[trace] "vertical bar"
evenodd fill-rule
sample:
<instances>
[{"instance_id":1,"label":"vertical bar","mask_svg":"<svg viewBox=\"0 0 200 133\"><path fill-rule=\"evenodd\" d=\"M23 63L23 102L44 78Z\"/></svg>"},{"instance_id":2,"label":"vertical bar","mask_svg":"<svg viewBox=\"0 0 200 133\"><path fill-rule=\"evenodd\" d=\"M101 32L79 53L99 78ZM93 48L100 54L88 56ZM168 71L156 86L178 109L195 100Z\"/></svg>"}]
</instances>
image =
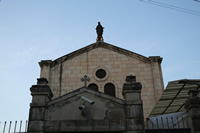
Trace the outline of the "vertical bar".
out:
<instances>
[{"instance_id":1,"label":"vertical bar","mask_svg":"<svg viewBox=\"0 0 200 133\"><path fill-rule=\"evenodd\" d=\"M14 133L16 132L17 121L15 121Z\"/></svg>"},{"instance_id":2,"label":"vertical bar","mask_svg":"<svg viewBox=\"0 0 200 133\"><path fill-rule=\"evenodd\" d=\"M20 126L19 133L21 132L22 120L20 122Z\"/></svg>"},{"instance_id":3,"label":"vertical bar","mask_svg":"<svg viewBox=\"0 0 200 133\"><path fill-rule=\"evenodd\" d=\"M171 117L173 127L174 129L174 124L173 117Z\"/></svg>"},{"instance_id":4,"label":"vertical bar","mask_svg":"<svg viewBox=\"0 0 200 133\"><path fill-rule=\"evenodd\" d=\"M168 118L166 117L168 129L169 129L169 125Z\"/></svg>"},{"instance_id":5,"label":"vertical bar","mask_svg":"<svg viewBox=\"0 0 200 133\"><path fill-rule=\"evenodd\" d=\"M12 121L10 121L9 129L8 133L10 133L10 132Z\"/></svg>"},{"instance_id":6,"label":"vertical bar","mask_svg":"<svg viewBox=\"0 0 200 133\"><path fill-rule=\"evenodd\" d=\"M183 117L182 118L183 124L183 128L185 128Z\"/></svg>"},{"instance_id":7,"label":"vertical bar","mask_svg":"<svg viewBox=\"0 0 200 133\"><path fill-rule=\"evenodd\" d=\"M189 123L188 125L188 119L186 120L186 124L185 128L188 128Z\"/></svg>"},{"instance_id":8,"label":"vertical bar","mask_svg":"<svg viewBox=\"0 0 200 133\"><path fill-rule=\"evenodd\" d=\"M154 125L152 121L151 120L152 125L152 129L154 129Z\"/></svg>"},{"instance_id":9,"label":"vertical bar","mask_svg":"<svg viewBox=\"0 0 200 133\"><path fill-rule=\"evenodd\" d=\"M177 117L177 122L178 128L180 128L178 119L178 115Z\"/></svg>"},{"instance_id":10,"label":"vertical bar","mask_svg":"<svg viewBox=\"0 0 200 133\"><path fill-rule=\"evenodd\" d=\"M158 120L158 118L156 118L157 126L158 130L159 129Z\"/></svg>"},{"instance_id":11,"label":"vertical bar","mask_svg":"<svg viewBox=\"0 0 200 133\"><path fill-rule=\"evenodd\" d=\"M164 128L163 118L161 116L161 119L163 130Z\"/></svg>"},{"instance_id":12,"label":"vertical bar","mask_svg":"<svg viewBox=\"0 0 200 133\"><path fill-rule=\"evenodd\" d=\"M3 133L5 132L6 122L5 120L4 126Z\"/></svg>"},{"instance_id":13,"label":"vertical bar","mask_svg":"<svg viewBox=\"0 0 200 133\"><path fill-rule=\"evenodd\" d=\"M28 121L26 120L25 132L27 132L27 129Z\"/></svg>"}]
</instances>

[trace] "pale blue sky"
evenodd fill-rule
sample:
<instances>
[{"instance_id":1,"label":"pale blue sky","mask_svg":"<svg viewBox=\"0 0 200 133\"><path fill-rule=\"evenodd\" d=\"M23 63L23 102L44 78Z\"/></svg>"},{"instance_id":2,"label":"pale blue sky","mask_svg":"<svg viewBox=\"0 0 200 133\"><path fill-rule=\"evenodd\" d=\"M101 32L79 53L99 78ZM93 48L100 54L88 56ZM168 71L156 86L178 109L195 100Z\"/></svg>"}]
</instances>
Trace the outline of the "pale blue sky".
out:
<instances>
[{"instance_id":1,"label":"pale blue sky","mask_svg":"<svg viewBox=\"0 0 200 133\"><path fill-rule=\"evenodd\" d=\"M193 0L125 0L102 0L100 1L94 0L17 0L1 0L0 3L0 92L0 121L9 120L24 120L28 119L29 104L31 103L30 87L36 83L40 73L40 68L38 64L39 60L52 60L95 42L96 40L96 33L95 28L99 20L105 28L103 36L105 42L109 43L145 56L159 56L163 57L162 68L165 87L169 81L182 79L186 78L191 79L200 79L200 73L199 69L200 63L199 57L200 43L200 3ZM160 2L171 5L196 11L196 15L146 3L147 2Z\"/></svg>"}]
</instances>

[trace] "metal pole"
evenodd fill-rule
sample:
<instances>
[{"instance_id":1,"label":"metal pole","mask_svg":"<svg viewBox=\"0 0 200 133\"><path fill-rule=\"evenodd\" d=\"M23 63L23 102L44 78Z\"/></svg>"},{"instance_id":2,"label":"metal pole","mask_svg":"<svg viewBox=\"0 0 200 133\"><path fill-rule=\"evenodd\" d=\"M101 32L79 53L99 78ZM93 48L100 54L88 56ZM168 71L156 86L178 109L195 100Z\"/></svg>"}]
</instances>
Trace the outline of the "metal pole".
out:
<instances>
[{"instance_id":1,"label":"metal pole","mask_svg":"<svg viewBox=\"0 0 200 133\"><path fill-rule=\"evenodd\" d=\"M22 120L20 122L20 126L19 133L21 132Z\"/></svg>"},{"instance_id":2,"label":"metal pole","mask_svg":"<svg viewBox=\"0 0 200 133\"><path fill-rule=\"evenodd\" d=\"M158 130L159 129L158 118L156 118L157 126Z\"/></svg>"},{"instance_id":3,"label":"metal pole","mask_svg":"<svg viewBox=\"0 0 200 133\"><path fill-rule=\"evenodd\" d=\"M177 121L178 127L179 129L179 124L178 117L177 115Z\"/></svg>"},{"instance_id":4,"label":"metal pole","mask_svg":"<svg viewBox=\"0 0 200 133\"><path fill-rule=\"evenodd\" d=\"M173 127L174 129L174 124L173 117L171 117Z\"/></svg>"},{"instance_id":5,"label":"metal pole","mask_svg":"<svg viewBox=\"0 0 200 133\"><path fill-rule=\"evenodd\" d=\"M185 128L183 117L182 118L183 124L183 128Z\"/></svg>"},{"instance_id":6,"label":"metal pole","mask_svg":"<svg viewBox=\"0 0 200 133\"><path fill-rule=\"evenodd\" d=\"M169 125L168 118L166 117L168 129L169 129Z\"/></svg>"},{"instance_id":7,"label":"metal pole","mask_svg":"<svg viewBox=\"0 0 200 133\"><path fill-rule=\"evenodd\" d=\"M10 133L10 132L12 121L10 121L9 129L8 133Z\"/></svg>"},{"instance_id":8,"label":"metal pole","mask_svg":"<svg viewBox=\"0 0 200 133\"><path fill-rule=\"evenodd\" d=\"M151 120L152 125L152 129L154 129L154 125L152 121Z\"/></svg>"},{"instance_id":9,"label":"metal pole","mask_svg":"<svg viewBox=\"0 0 200 133\"><path fill-rule=\"evenodd\" d=\"M14 133L16 132L17 121L15 121Z\"/></svg>"},{"instance_id":10,"label":"metal pole","mask_svg":"<svg viewBox=\"0 0 200 133\"><path fill-rule=\"evenodd\" d=\"M4 126L3 133L5 132L6 122L5 120Z\"/></svg>"},{"instance_id":11,"label":"metal pole","mask_svg":"<svg viewBox=\"0 0 200 133\"><path fill-rule=\"evenodd\" d=\"M164 126L163 119L161 116L162 126L164 130Z\"/></svg>"},{"instance_id":12,"label":"metal pole","mask_svg":"<svg viewBox=\"0 0 200 133\"><path fill-rule=\"evenodd\" d=\"M26 120L25 132L27 132L27 129L28 121Z\"/></svg>"}]
</instances>

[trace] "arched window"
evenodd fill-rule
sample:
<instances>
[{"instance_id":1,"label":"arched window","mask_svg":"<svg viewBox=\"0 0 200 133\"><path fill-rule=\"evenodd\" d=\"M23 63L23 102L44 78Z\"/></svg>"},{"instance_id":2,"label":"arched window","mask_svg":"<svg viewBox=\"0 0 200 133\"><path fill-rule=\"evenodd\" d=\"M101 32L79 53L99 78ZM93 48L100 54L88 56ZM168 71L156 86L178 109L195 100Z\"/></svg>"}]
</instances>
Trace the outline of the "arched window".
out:
<instances>
[{"instance_id":1,"label":"arched window","mask_svg":"<svg viewBox=\"0 0 200 133\"><path fill-rule=\"evenodd\" d=\"M104 93L108 95L116 97L115 96L115 86L111 83L107 83L104 87Z\"/></svg>"},{"instance_id":2,"label":"arched window","mask_svg":"<svg viewBox=\"0 0 200 133\"><path fill-rule=\"evenodd\" d=\"M91 90L98 91L98 86L94 83L90 83L92 84L88 85L88 88Z\"/></svg>"}]
</instances>

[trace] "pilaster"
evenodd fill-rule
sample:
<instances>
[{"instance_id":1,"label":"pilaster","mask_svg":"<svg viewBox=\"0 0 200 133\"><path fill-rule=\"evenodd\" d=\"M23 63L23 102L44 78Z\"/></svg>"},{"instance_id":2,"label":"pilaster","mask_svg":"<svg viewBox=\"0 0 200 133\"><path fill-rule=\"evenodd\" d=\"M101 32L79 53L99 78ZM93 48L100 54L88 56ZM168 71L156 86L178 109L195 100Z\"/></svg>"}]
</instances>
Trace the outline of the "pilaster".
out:
<instances>
[{"instance_id":1,"label":"pilaster","mask_svg":"<svg viewBox=\"0 0 200 133\"><path fill-rule=\"evenodd\" d=\"M50 71L50 67L52 63L52 60L43 60L40 62L39 63L41 69L40 73L40 77L45 77L48 81L49 79Z\"/></svg>"},{"instance_id":2,"label":"pilaster","mask_svg":"<svg viewBox=\"0 0 200 133\"><path fill-rule=\"evenodd\" d=\"M161 65L162 59L160 56L150 56L149 59L151 63L152 70L153 82L154 82L155 100L158 101L163 92L164 88L163 78L162 73Z\"/></svg>"},{"instance_id":3,"label":"pilaster","mask_svg":"<svg viewBox=\"0 0 200 133\"><path fill-rule=\"evenodd\" d=\"M45 114L45 110L47 102L49 102L51 99L53 95L50 88L47 84L48 84L48 82L46 78L39 78L37 84L38 85L33 85L30 89L32 97L32 103L30 105L29 119L28 130L29 133L43 133L44 124Z\"/></svg>"},{"instance_id":4,"label":"pilaster","mask_svg":"<svg viewBox=\"0 0 200 133\"><path fill-rule=\"evenodd\" d=\"M134 133L140 133L144 132L144 122L143 109L141 97L141 90L142 86L140 82L136 82L136 77L131 75L126 77L126 83L124 83L123 87L123 91L122 93L126 102L126 116L127 132Z\"/></svg>"}]
</instances>

